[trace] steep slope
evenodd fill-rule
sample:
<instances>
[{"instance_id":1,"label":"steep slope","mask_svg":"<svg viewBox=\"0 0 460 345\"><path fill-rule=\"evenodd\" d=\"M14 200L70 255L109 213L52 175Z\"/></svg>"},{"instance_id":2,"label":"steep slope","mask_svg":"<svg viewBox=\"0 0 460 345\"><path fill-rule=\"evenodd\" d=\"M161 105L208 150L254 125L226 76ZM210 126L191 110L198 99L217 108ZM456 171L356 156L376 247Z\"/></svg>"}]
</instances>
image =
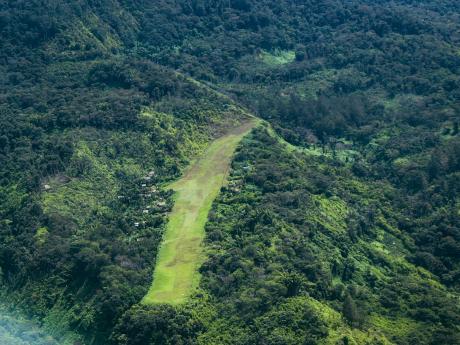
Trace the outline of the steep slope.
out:
<instances>
[{"instance_id":1,"label":"steep slope","mask_svg":"<svg viewBox=\"0 0 460 345\"><path fill-rule=\"evenodd\" d=\"M201 269L200 288L188 303L179 307L157 306L138 306L127 312L116 329L113 339L123 345L122 339L131 339L129 344L141 344L148 338L154 343L166 340L194 344L370 344L458 344L459 311L458 295L441 284L437 277L407 260L412 246L411 238L397 226L397 207L391 202L396 191L390 184L374 183L353 175L350 167L344 164L345 159L301 150L294 150L262 127L243 141L233 162L228 184L213 205L206 228L207 258Z\"/></svg>"},{"instance_id":2,"label":"steep slope","mask_svg":"<svg viewBox=\"0 0 460 345\"><path fill-rule=\"evenodd\" d=\"M157 188L160 184L177 178L190 160L203 151L209 142L246 117L242 111L221 98L169 70L144 60L128 60L108 54L104 61L73 58L65 62L58 56L45 64L36 60L24 70L15 88L8 89L8 81L4 80L2 97L9 100L1 103L1 178L0 199L1 235L0 256L4 299L42 320L46 329L59 338L70 330L76 332L75 338L92 343L105 343L118 317L128 308L142 299L149 287L158 245L161 240L167 215L172 205L171 193ZM148 214L142 212L148 204L160 204ZM37 78L30 82L32 73L37 73ZM154 193L147 189L156 188Z\"/></svg>"},{"instance_id":3,"label":"steep slope","mask_svg":"<svg viewBox=\"0 0 460 345\"><path fill-rule=\"evenodd\" d=\"M229 131L213 142L209 146L195 162L193 162L181 179L167 186L175 191L174 205L170 214L162 243L158 254L152 286L143 300L144 304L163 303L177 304L185 301L197 286L199 281L198 269L201 265L204 259L202 244L204 233L204 228L208 218L208 214L214 200L225 182L230 164L236 147L241 139L257 124L252 120Z\"/></svg>"},{"instance_id":4,"label":"steep slope","mask_svg":"<svg viewBox=\"0 0 460 345\"><path fill-rule=\"evenodd\" d=\"M349 344L459 344L460 206L460 70L459 5L456 1L278 0L170 0L152 1L22 0L0 2L0 259L1 299L39 320L52 335L87 344ZM152 284L151 277L171 209L182 204L164 187L180 178L194 159L206 153L207 145L249 116L242 105L270 123L274 129L259 129L240 143L229 176L229 184L222 189L212 205L205 228L204 254L198 287L181 306L140 303Z\"/></svg>"}]
</instances>

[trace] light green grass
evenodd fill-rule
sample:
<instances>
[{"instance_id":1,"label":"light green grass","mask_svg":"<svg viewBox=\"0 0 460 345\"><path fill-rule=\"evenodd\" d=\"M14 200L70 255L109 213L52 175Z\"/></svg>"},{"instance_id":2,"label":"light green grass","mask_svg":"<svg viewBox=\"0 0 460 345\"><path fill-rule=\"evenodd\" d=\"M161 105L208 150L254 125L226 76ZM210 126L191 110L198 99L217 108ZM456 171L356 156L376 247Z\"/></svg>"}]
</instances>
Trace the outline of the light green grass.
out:
<instances>
[{"instance_id":1,"label":"light green grass","mask_svg":"<svg viewBox=\"0 0 460 345\"><path fill-rule=\"evenodd\" d=\"M163 303L178 304L185 301L199 282L198 268L203 261L204 257L202 243L205 234L204 227L213 202L225 181L234 152L241 139L255 126L256 122L251 121L235 129L212 143L205 152L200 159L196 160L182 178L169 186L176 192L175 199L175 204L170 215L163 241L158 253L153 282L149 291L142 301L145 304Z\"/></svg>"},{"instance_id":2,"label":"light green grass","mask_svg":"<svg viewBox=\"0 0 460 345\"><path fill-rule=\"evenodd\" d=\"M273 52L262 51L260 54L259 58L266 64L271 66L275 66L284 65L293 62L295 59L295 53L294 51L284 50L277 50Z\"/></svg>"},{"instance_id":3,"label":"light green grass","mask_svg":"<svg viewBox=\"0 0 460 345\"><path fill-rule=\"evenodd\" d=\"M45 227L41 227L39 228L38 228L34 236L34 238L37 244L42 245L46 242L47 237L49 233L47 228Z\"/></svg>"}]
</instances>

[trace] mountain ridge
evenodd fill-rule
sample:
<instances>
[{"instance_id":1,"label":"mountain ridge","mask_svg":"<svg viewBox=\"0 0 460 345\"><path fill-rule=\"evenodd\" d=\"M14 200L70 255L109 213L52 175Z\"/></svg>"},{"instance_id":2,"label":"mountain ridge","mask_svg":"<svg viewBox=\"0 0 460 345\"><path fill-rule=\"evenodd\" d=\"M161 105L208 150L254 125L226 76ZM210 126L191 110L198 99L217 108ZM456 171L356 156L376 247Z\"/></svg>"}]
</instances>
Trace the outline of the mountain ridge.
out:
<instances>
[{"instance_id":1,"label":"mountain ridge","mask_svg":"<svg viewBox=\"0 0 460 345\"><path fill-rule=\"evenodd\" d=\"M459 7L456 1L306 1L238 0L88 1L0 1L0 105L0 278L2 293L9 304L37 319L56 338L67 344L293 344L458 344L460 253L460 143L459 134L460 66ZM174 201L171 191L160 188L179 178L188 165L230 126L248 116L259 117L264 124L240 142L231 165L228 185L223 187L211 207L205 229L206 259L200 269L201 283L183 306L139 304L149 287L157 253ZM152 212L142 213L150 204L156 205ZM68 330L74 334L65 342Z\"/></svg>"}]
</instances>

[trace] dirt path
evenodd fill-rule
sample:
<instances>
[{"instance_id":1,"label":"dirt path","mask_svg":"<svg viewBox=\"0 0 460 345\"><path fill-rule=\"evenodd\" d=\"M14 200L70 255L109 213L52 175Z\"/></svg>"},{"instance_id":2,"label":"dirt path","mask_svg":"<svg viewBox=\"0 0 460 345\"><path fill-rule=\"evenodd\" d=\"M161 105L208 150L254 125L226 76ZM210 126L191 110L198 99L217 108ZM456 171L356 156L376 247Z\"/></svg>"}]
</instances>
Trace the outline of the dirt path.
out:
<instances>
[{"instance_id":1,"label":"dirt path","mask_svg":"<svg viewBox=\"0 0 460 345\"><path fill-rule=\"evenodd\" d=\"M169 186L176 192L175 199L175 204L169 217L169 221L157 259L152 286L143 300L144 304L162 303L177 304L185 301L193 290L198 285L199 279L198 269L204 259L202 243L205 234L204 229L212 203L218 194L225 180L236 148L241 139L257 124L257 120L251 120L232 130L212 143L201 157L191 165L182 178Z\"/></svg>"}]
</instances>

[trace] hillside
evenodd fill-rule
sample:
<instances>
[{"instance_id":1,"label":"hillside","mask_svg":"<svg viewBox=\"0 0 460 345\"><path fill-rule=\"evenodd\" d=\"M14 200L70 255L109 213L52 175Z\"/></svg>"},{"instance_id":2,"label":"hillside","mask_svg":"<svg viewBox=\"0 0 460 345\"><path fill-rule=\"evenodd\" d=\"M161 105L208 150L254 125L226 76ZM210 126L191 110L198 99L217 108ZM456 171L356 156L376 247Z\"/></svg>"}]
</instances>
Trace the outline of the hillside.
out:
<instances>
[{"instance_id":1,"label":"hillside","mask_svg":"<svg viewBox=\"0 0 460 345\"><path fill-rule=\"evenodd\" d=\"M197 160L191 164L181 179L167 186L175 192L174 205L168 217L168 224L165 231L155 267L152 286L143 300L143 304L157 304L161 303L178 304L185 302L194 291L199 283L199 274L198 270L203 260L203 250L202 245L205 227L211 206L225 182L235 150L239 143L256 125L256 121L248 120L226 133L210 144Z\"/></svg>"},{"instance_id":2,"label":"hillside","mask_svg":"<svg viewBox=\"0 0 460 345\"><path fill-rule=\"evenodd\" d=\"M31 0L0 3L0 294L13 315L21 315L15 324L7 312L0 329L9 329L3 338L23 337L23 317L34 319L43 329L34 333L43 342L78 345L239 344L280 345L333 344L460 345L460 6L457 1L313 0L191 0L132 1L124 0ZM255 117L260 124L237 138L227 134Z\"/></svg>"}]
</instances>

